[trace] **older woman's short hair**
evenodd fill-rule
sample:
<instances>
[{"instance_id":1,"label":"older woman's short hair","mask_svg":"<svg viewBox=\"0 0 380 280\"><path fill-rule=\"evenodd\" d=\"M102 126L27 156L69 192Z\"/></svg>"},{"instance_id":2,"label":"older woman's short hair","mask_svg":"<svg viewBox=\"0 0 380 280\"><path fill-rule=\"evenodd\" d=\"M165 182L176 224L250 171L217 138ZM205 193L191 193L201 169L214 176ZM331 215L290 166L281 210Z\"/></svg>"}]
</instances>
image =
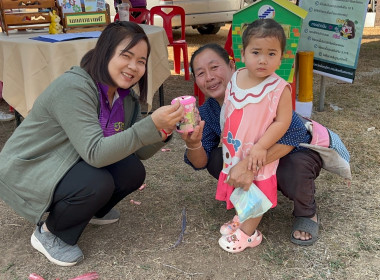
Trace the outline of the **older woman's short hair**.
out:
<instances>
[{"instance_id":1,"label":"older woman's short hair","mask_svg":"<svg viewBox=\"0 0 380 280\"><path fill-rule=\"evenodd\" d=\"M201 53L205 50L209 49L213 51L223 59L228 66L230 60L228 52L222 47L219 45L215 43L209 43L207 44L206 44L197 49L192 55L190 62L190 66L192 74L194 75L194 71L193 69L194 65L193 64L196 57L198 55Z\"/></svg>"}]
</instances>

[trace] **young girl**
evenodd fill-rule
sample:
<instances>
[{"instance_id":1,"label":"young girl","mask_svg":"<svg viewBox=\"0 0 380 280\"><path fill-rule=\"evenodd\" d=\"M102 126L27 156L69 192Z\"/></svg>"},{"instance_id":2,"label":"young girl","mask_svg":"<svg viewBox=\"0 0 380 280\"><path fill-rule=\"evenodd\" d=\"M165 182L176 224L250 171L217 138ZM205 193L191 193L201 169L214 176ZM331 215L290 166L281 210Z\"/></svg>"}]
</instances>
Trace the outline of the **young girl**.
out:
<instances>
[{"instance_id":1,"label":"young girl","mask_svg":"<svg viewBox=\"0 0 380 280\"><path fill-rule=\"evenodd\" d=\"M229 199L234 188L243 186L236 185L232 186L228 184L229 180L228 174L231 167L244 158L249 157L248 168L257 173L254 182L272 203L273 208L277 203L277 191L276 170L278 161L265 165L268 148L275 144L285 133L291 122L292 114L291 93L289 84L273 72L280 66L286 43L286 38L283 28L274 19L259 19L248 25L242 36L243 47L241 53L242 60L245 64L245 68L237 70L233 75L227 87L220 121L225 123L222 135L224 167L219 177L216 195L216 199L227 202L227 209L234 207ZM256 229L262 217L246 219L241 225L237 216L232 220L221 227L222 236L219 240L219 244L224 250L235 253L242 251L248 247L254 247L260 244L262 240L262 234Z\"/></svg>"}]
</instances>

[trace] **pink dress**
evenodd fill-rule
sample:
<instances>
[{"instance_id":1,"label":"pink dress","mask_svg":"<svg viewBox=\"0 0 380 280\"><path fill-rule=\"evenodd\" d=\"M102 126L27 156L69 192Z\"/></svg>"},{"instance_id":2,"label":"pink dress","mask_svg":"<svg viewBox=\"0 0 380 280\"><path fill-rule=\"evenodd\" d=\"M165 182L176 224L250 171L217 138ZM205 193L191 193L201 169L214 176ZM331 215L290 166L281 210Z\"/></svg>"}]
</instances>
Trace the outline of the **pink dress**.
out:
<instances>
[{"instance_id":1,"label":"pink dress","mask_svg":"<svg viewBox=\"0 0 380 280\"><path fill-rule=\"evenodd\" d=\"M220 174L217 187L216 196L216 200L227 201L227 209L234 208L229 198L234 188L225 182L230 168L248 155L251 148L262 136L275 119L277 108L282 92L287 85L290 88L289 84L275 73L265 79L262 83L249 89L241 89L237 87L236 80L237 76L242 69L238 69L233 75L226 89L226 93L224 103L224 109L221 113L221 120L225 120L222 136L223 161L224 159L223 169ZM257 177L253 181L268 198L273 203L272 208L277 205L277 188L276 171L278 164L278 160L266 165L260 169Z\"/></svg>"}]
</instances>

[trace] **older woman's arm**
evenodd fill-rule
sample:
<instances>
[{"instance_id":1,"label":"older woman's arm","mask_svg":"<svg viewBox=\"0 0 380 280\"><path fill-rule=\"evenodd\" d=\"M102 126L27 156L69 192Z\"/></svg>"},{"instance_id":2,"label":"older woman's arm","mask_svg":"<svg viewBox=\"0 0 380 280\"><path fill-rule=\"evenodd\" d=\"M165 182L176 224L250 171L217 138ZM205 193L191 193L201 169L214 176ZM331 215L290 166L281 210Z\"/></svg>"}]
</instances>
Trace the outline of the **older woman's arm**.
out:
<instances>
[{"instance_id":1,"label":"older woman's arm","mask_svg":"<svg viewBox=\"0 0 380 280\"><path fill-rule=\"evenodd\" d=\"M218 148L220 141L220 135L221 133L219 125L220 107L219 103L215 100L210 97L199 109L200 116L202 120L192 133L188 135L183 133L182 138L185 142L187 147L186 151L184 155L184 161L195 169L197 170L206 168L209 160L209 156L212 151Z\"/></svg>"},{"instance_id":2,"label":"older woman's arm","mask_svg":"<svg viewBox=\"0 0 380 280\"><path fill-rule=\"evenodd\" d=\"M293 146L286 145L280 144L276 144L269 148L268 150L266 163L268 164L272 162L281 158L291 152L294 148Z\"/></svg>"},{"instance_id":3,"label":"older woman's arm","mask_svg":"<svg viewBox=\"0 0 380 280\"><path fill-rule=\"evenodd\" d=\"M199 169L203 168L207 165L207 161L208 161L207 155L203 147L202 146L200 148L196 148L193 150L187 149L187 157L194 167L195 168ZM201 141L200 144L201 145Z\"/></svg>"},{"instance_id":4,"label":"older woman's arm","mask_svg":"<svg viewBox=\"0 0 380 280\"><path fill-rule=\"evenodd\" d=\"M186 154L187 158L194 168L199 169L203 168L207 165L208 159L206 152L202 144L202 140L203 130L205 123L204 121L200 121L199 125L196 126L191 134L189 134L186 132L181 135L182 139L185 141L186 145Z\"/></svg>"},{"instance_id":5,"label":"older woman's arm","mask_svg":"<svg viewBox=\"0 0 380 280\"><path fill-rule=\"evenodd\" d=\"M229 180L227 181L229 185L237 187L247 188L250 186L256 175L256 173L248 169L248 158L245 159L236 164L234 167L232 167L229 173ZM287 154L295 147L281 144L276 144L268 149L267 160L267 164L279 159Z\"/></svg>"},{"instance_id":6,"label":"older woman's arm","mask_svg":"<svg viewBox=\"0 0 380 280\"><path fill-rule=\"evenodd\" d=\"M268 149L266 164L270 163L281 158L291 152L294 148L299 146L299 144L306 141L307 135L308 133L301 120L297 114L293 112L292 116L292 120L290 126L285 134L278 142ZM244 159L232 168L229 173L229 178L228 183L236 187L246 187L250 185L254 178L255 172L248 170L248 160ZM256 166L254 166L252 170L256 170Z\"/></svg>"}]
</instances>

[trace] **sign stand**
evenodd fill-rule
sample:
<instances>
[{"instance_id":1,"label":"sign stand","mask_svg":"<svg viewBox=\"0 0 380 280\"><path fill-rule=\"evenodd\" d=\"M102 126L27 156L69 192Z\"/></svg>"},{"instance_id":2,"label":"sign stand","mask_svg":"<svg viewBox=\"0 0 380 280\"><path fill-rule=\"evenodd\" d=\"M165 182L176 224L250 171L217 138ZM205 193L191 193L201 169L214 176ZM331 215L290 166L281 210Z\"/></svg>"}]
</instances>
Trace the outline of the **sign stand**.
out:
<instances>
[{"instance_id":1,"label":"sign stand","mask_svg":"<svg viewBox=\"0 0 380 280\"><path fill-rule=\"evenodd\" d=\"M320 112L324 111L324 107L325 91L325 87L326 85L325 80L325 76L323 75L321 75L320 89L319 102L319 110Z\"/></svg>"},{"instance_id":2,"label":"sign stand","mask_svg":"<svg viewBox=\"0 0 380 280\"><path fill-rule=\"evenodd\" d=\"M61 14L63 19L63 27L65 33L72 33L94 31L102 31L110 22L110 10L108 4L106 4L106 10L104 11L85 12L73 13L62 13L62 9L60 9Z\"/></svg>"}]
</instances>

